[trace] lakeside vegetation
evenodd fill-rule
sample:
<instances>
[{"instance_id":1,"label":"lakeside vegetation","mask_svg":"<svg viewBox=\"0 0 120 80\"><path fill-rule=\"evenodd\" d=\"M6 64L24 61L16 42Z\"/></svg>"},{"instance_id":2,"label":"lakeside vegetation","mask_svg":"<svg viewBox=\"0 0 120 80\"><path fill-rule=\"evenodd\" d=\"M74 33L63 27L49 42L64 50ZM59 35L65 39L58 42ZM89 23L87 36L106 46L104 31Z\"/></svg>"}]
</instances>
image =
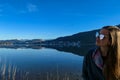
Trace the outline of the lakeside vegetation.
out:
<instances>
[{"instance_id":1,"label":"lakeside vegetation","mask_svg":"<svg viewBox=\"0 0 120 80\"><path fill-rule=\"evenodd\" d=\"M56 67L56 71L52 72L42 72L36 73L25 71L24 71L21 69L20 69L15 65L8 63L8 64L4 61L6 61L4 58L4 60L0 58L1 62L0 60L0 80L82 80L81 73L82 72L75 72L77 73L69 72L60 72L58 67L60 66L58 66Z\"/></svg>"}]
</instances>

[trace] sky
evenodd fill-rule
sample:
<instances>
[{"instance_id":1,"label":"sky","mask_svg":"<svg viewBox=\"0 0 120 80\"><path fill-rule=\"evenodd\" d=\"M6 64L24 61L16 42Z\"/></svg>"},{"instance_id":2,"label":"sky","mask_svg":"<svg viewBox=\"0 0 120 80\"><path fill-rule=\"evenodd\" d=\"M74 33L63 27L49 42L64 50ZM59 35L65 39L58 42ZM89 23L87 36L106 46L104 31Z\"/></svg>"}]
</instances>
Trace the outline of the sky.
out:
<instances>
[{"instance_id":1,"label":"sky","mask_svg":"<svg viewBox=\"0 0 120 80\"><path fill-rule=\"evenodd\" d=\"M97 29L99 29L104 26L109 25L116 25L120 24L120 0L0 0L0 40L17 39L54 39L58 37L68 36L71 35L81 32L89 31Z\"/></svg>"}]
</instances>

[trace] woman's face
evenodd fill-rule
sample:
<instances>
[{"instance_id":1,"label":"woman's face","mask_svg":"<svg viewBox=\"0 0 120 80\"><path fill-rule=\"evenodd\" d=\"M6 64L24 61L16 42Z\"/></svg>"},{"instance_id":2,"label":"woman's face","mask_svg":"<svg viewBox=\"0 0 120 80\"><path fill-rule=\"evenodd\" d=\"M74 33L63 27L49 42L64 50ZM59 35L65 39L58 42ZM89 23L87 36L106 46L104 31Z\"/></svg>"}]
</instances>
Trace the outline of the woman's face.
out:
<instances>
[{"instance_id":1,"label":"woman's face","mask_svg":"<svg viewBox=\"0 0 120 80\"><path fill-rule=\"evenodd\" d=\"M110 45L109 36L109 31L106 29L101 29L99 33L99 35L100 36L96 37L96 45L100 47L108 47L106 46Z\"/></svg>"}]
</instances>

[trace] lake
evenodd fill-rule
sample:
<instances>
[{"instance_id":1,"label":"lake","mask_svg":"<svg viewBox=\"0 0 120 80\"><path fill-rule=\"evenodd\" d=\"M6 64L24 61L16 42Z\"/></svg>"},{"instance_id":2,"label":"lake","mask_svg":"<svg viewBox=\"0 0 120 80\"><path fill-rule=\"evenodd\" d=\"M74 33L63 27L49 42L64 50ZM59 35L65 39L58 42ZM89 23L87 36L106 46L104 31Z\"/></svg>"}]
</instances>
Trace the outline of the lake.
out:
<instances>
[{"instance_id":1,"label":"lake","mask_svg":"<svg viewBox=\"0 0 120 80\"><path fill-rule=\"evenodd\" d=\"M81 73L83 60L83 56L78 55L71 52L67 52L54 49L46 48L35 49L25 48L19 48L15 49L9 48L0 48L0 73L1 75L0 80L81 80Z\"/></svg>"}]
</instances>

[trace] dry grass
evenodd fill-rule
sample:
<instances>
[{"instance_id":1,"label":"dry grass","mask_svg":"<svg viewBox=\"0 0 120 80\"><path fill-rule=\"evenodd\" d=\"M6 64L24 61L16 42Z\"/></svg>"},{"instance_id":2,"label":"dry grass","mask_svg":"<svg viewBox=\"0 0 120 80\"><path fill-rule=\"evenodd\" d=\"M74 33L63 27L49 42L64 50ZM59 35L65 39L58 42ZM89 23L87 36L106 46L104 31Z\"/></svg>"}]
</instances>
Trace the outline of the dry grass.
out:
<instances>
[{"instance_id":1,"label":"dry grass","mask_svg":"<svg viewBox=\"0 0 120 80\"><path fill-rule=\"evenodd\" d=\"M56 71L57 72L44 72L36 73L24 71L20 70L16 65L9 64L5 61L2 61L0 58L0 80L82 80L80 71L79 73L68 72L60 73L62 72L58 71L58 67Z\"/></svg>"}]
</instances>

